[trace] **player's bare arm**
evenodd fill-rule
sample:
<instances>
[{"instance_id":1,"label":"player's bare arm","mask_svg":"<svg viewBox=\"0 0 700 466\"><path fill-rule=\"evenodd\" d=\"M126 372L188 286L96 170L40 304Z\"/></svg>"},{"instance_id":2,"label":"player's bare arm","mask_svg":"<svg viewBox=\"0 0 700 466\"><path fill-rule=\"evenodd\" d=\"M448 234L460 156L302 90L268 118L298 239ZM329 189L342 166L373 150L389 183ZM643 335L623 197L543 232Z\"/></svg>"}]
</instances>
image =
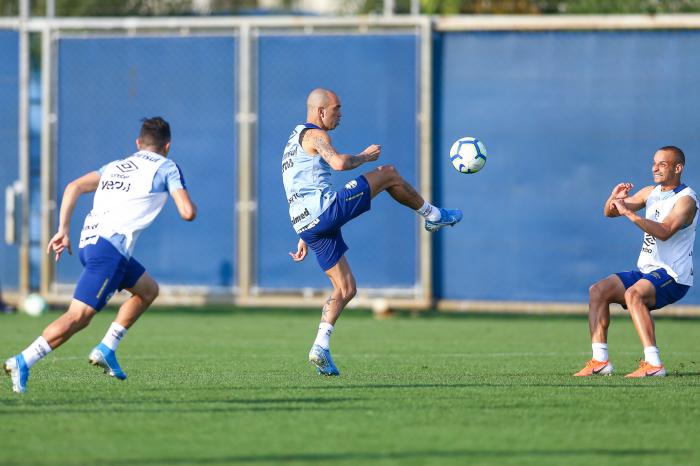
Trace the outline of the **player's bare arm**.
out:
<instances>
[{"instance_id":1,"label":"player's bare arm","mask_svg":"<svg viewBox=\"0 0 700 466\"><path fill-rule=\"evenodd\" d=\"M196 218L197 210L195 204L192 202L186 189L178 189L171 194L178 210L178 212L182 219L186 221L192 221Z\"/></svg>"},{"instance_id":2,"label":"player's bare arm","mask_svg":"<svg viewBox=\"0 0 700 466\"><path fill-rule=\"evenodd\" d=\"M59 260L62 253L66 250L72 255L72 249L70 243L70 221L77 201L82 194L96 191L99 184L100 176L99 172L91 172L73 181L66 186L62 199L59 216L59 225L57 233L51 239L47 247L47 255L53 249L55 256L55 261Z\"/></svg>"},{"instance_id":3,"label":"player's bare arm","mask_svg":"<svg viewBox=\"0 0 700 466\"><path fill-rule=\"evenodd\" d=\"M684 196L677 201L672 210L661 223L641 217L627 207L625 200L617 200L613 201L616 208L621 215L625 215L631 221L641 229L650 235L660 240L665 241L672 237L678 230L692 224L697 208L694 200L689 196Z\"/></svg>"},{"instance_id":4,"label":"player's bare arm","mask_svg":"<svg viewBox=\"0 0 700 466\"><path fill-rule=\"evenodd\" d=\"M614 201L619 200L624 200L624 203L629 210L636 212L645 206L647 199L654 187L655 186L648 186L643 188L633 195L629 197L629 192L634 186L630 183L620 183L613 188L610 196L606 201L604 208L604 215L607 217L616 217L622 215L615 207Z\"/></svg>"},{"instance_id":5,"label":"player's bare arm","mask_svg":"<svg viewBox=\"0 0 700 466\"><path fill-rule=\"evenodd\" d=\"M363 151L355 156L347 154L339 154L331 143L330 137L325 131L319 130L309 130L304 136L303 147L311 154L319 154L334 170L338 171L351 170L365 163L377 160L381 152L381 147L378 145L372 145L368 147ZM308 148L306 140L311 141Z\"/></svg>"}]
</instances>

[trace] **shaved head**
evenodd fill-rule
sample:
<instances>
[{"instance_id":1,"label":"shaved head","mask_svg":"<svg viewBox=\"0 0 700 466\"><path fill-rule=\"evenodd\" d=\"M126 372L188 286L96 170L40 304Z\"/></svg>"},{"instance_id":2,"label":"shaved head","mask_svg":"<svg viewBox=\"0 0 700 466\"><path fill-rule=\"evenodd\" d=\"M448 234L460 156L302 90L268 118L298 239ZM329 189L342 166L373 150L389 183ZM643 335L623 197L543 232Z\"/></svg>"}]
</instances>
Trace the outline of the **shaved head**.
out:
<instances>
[{"instance_id":1,"label":"shaved head","mask_svg":"<svg viewBox=\"0 0 700 466\"><path fill-rule=\"evenodd\" d=\"M310 92L307 98L307 109L310 110L316 109L320 107L326 107L335 93L329 90L321 88L316 88Z\"/></svg>"},{"instance_id":2,"label":"shaved head","mask_svg":"<svg viewBox=\"0 0 700 466\"><path fill-rule=\"evenodd\" d=\"M311 123L326 131L335 129L340 123L341 113L340 106L341 108L340 100L335 92L322 88L316 88L310 92L307 98L307 122Z\"/></svg>"},{"instance_id":3,"label":"shaved head","mask_svg":"<svg viewBox=\"0 0 700 466\"><path fill-rule=\"evenodd\" d=\"M675 158L675 162L682 165L685 165L685 156L682 150L679 148L675 146L664 146L657 150L661 151L665 151L669 152L673 154Z\"/></svg>"}]
</instances>

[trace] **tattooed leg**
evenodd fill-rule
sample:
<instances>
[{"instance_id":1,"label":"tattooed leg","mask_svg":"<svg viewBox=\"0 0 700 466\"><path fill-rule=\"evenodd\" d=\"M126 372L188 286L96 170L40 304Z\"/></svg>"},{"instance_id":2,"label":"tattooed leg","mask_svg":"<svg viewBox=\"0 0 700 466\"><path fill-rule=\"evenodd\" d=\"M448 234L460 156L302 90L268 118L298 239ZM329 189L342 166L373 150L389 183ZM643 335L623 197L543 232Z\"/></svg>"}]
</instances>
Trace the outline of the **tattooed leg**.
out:
<instances>
[{"instance_id":1,"label":"tattooed leg","mask_svg":"<svg viewBox=\"0 0 700 466\"><path fill-rule=\"evenodd\" d=\"M338 305L338 300L332 296L328 299L327 299L322 309L322 313L321 320L323 322L329 323L333 325L338 318L342 309Z\"/></svg>"}]
</instances>

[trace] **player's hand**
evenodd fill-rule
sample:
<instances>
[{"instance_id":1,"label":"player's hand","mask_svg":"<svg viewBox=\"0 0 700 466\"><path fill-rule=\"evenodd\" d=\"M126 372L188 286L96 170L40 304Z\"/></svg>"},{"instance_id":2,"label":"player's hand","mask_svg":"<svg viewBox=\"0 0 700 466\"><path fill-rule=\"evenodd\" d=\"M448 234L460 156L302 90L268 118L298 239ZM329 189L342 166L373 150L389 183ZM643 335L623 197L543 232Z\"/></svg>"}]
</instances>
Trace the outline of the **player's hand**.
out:
<instances>
[{"instance_id":1,"label":"player's hand","mask_svg":"<svg viewBox=\"0 0 700 466\"><path fill-rule=\"evenodd\" d=\"M57 262L65 249L68 253L72 255L72 250L70 242L69 234L66 232L58 231L53 237L50 241L47 247L47 254L49 254L53 248L55 255L55 261Z\"/></svg>"},{"instance_id":2,"label":"player's hand","mask_svg":"<svg viewBox=\"0 0 700 466\"><path fill-rule=\"evenodd\" d=\"M617 210L620 215L627 215L627 214L632 212L626 205L625 201L622 199L616 199L612 201L612 206Z\"/></svg>"},{"instance_id":3,"label":"player's hand","mask_svg":"<svg viewBox=\"0 0 700 466\"><path fill-rule=\"evenodd\" d=\"M375 161L379 158L381 151L381 146L374 144L369 146L362 152L367 162Z\"/></svg>"},{"instance_id":4,"label":"player's hand","mask_svg":"<svg viewBox=\"0 0 700 466\"><path fill-rule=\"evenodd\" d=\"M629 195L629 191L633 188L633 184L629 183L620 183L614 187L612 192L611 197L615 199L626 199Z\"/></svg>"},{"instance_id":5,"label":"player's hand","mask_svg":"<svg viewBox=\"0 0 700 466\"><path fill-rule=\"evenodd\" d=\"M307 254L308 249L306 243L300 239L298 243L296 252L289 252L290 257L296 262L303 261Z\"/></svg>"}]
</instances>

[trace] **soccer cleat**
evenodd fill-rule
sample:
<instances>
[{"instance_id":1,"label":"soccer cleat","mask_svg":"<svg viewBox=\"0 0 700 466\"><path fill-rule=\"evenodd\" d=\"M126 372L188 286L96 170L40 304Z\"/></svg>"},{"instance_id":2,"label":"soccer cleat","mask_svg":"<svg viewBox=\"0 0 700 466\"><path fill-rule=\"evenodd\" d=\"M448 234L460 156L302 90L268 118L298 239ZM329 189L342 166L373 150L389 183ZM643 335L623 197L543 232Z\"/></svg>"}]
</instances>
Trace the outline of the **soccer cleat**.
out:
<instances>
[{"instance_id":1,"label":"soccer cleat","mask_svg":"<svg viewBox=\"0 0 700 466\"><path fill-rule=\"evenodd\" d=\"M321 375L332 376L336 376L340 375L339 371L333 361L329 350L325 349L315 343L311 349L309 355L309 361L316 366L317 373Z\"/></svg>"},{"instance_id":2,"label":"soccer cleat","mask_svg":"<svg viewBox=\"0 0 700 466\"><path fill-rule=\"evenodd\" d=\"M22 354L21 353L5 361L3 366L5 371L11 378L13 386L13 391L16 393L25 393L29 374L29 369Z\"/></svg>"},{"instance_id":3,"label":"soccer cleat","mask_svg":"<svg viewBox=\"0 0 700 466\"><path fill-rule=\"evenodd\" d=\"M573 375L576 376L588 376L607 375L611 375L613 371L613 365L608 361L599 361L592 359L587 361L585 367L578 372Z\"/></svg>"},{"instance_id":4,"label":"soccer cleat","mask_svg":"<svg viewBox=\"0 0 700 466\"><path fill-rule=\"evenodd\" d=\"M445 226L453 226L462 220L462 214L461 210L449 210L440 208L441 218L437 221L434 222L426 219L425 222L425 229L430 232L434 232Z\"/></svg>"},{"instance_id":5,"label":"soccer cleat","mask_svg":"<svg viewBox=\"0 0 700 466\"><path fill-rule=\"evenodd\" d=\"M639 368L631 373L624 376L627 378L656 377L665 377L666 373L665 369L663 365L655 366L651 364L646 361L642 361Z\"/></svg>"},{"instance_id":6,"label":"soccer cleat","mask_svg":"<svg viewBox=\"0 0 700 466\"><path fill-rule=\"evenodd\" d=\"M120 380L125 380L127 377L120 367L117 361L115 352L102 343L100 343L92 350L89 356L89 364L103 368L105 373Z\"/></svg>"}]
</instances>

